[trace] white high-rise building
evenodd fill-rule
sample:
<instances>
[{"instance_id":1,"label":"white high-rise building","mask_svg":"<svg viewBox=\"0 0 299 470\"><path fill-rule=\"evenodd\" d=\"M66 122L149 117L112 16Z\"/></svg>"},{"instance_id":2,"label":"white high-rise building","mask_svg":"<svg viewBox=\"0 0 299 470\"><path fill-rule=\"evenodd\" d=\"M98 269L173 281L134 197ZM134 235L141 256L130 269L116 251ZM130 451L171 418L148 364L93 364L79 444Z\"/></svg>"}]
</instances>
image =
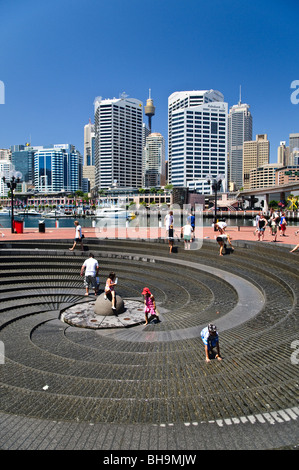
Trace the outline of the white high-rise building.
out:
<instances>
[{"instance_id":1,"label":"white high-rise building","mask_svg":"<svg viewBox=\"0 0 299 470\"><path fill-rule=\"evenodd\" d=\"M9 175L9 173L15 169L13 165L10 160L8 160L0 159L0 174L3 175ZM0 196L7 196L9 191L9 188L8 188L6 183L3 180L1 176L0 179Z\"/></svg>"},{"instance_id":2,"label":"white high-rise building","mask_svg":"<svg viewBox=\"0 0 299 470\"><path fill-rule=\"evenodd\" d=\"M228 116L228 145L229 167L229 180L231 185L235 185L238 188L243 187L243 145L244 141L252 141L252 116L249 110L249 104L241 103L241 99L238 104L231 107Z\"/></svg>"},{"instance_id":3,"label":"white high-rise building","mask_svg":"<svg viewBox=\"0 0 299 470\"><path fill-rule=\"evenodd\" d=\"M211 193L211 187L206 180L208 175L216 176L220 174L225 174L222 190L226 190L227 182L227 119L228 105L224 101L224 97L219 91L211 90L189 91L173 93L168 100L169 122L169 151L168 155L169 167L169 183L181 187L188 187L203 193Z\"/></svg>"},{"instance_id":4,"label":"white high-rise building","mask_svg":"<svg viewBox=\"0 0 299 470\"><path fill-rule=\"evenodd\" d=\"M143 152L142 139L142 128L143 106L141 101L123 95L120 99L104 99L97 97L94 102L95 110L95 183L98 189L104 189L116 185L120 187L133 187L138 188L142 186L142 156Z\"/></svg>"},{"instance_id":5,"label":"white high-rise building","mask_svg":"<svg viewBox=\"0 0 299 470\"><path fill-rule=\"evenodd\" d=\"M9 149L0 149L0 160L6 160L11 161L11 150Z\"/></svg>"},{"instance_id":6,"label":"white high-rise building","mask_svg":"<svg viewBox=\"0 0 299 470\"><path fill-rule=\"evenodd\" d=\"M144 172L143 170L144 177L143 186L148 187L159 187L165 185L165 140L163 136L159 133L151 133L146 139L146 143L144 157Z\"/></svg>"},{"instance_id":7,"label":"white high-rise building","mask_svg":"<svg viewBox=\"0 0 299 470\"><path fill-rule=\"evenodd\" d=\"M94 125L90 122L84 126L84 146L83 169L83 178L88 181L89 190L93 189L95 185L95 165L94 161L95 147L95 138Z\"/></svg>"}]
</instances>

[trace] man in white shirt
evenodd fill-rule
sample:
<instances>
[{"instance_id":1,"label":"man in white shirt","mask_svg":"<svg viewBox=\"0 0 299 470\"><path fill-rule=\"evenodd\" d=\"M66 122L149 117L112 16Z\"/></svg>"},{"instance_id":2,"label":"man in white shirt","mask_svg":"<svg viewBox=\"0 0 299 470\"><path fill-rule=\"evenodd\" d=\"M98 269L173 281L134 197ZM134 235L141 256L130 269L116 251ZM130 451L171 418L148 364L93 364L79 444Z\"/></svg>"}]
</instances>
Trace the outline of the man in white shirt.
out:
<instances>
[{"instance_id":1,"label":"man in white shirt","mask_svg":"<svg viewBox=\"0 0 299 470\"><path fill-rule=\"evenodd\" d=\"M96 259L94 259L94 254L90 252L89 257L89 258L85 260L81 268L80 276L81 274L81 276L85 275L84 280L84 285L86 289L85 297L89 295L89 285L91 285L94 289L95 296L96 294L97 296L98 288L98 284L96 279L98 274L99 268L99 267L98 263Z\"/></svg>"}]
</instances>

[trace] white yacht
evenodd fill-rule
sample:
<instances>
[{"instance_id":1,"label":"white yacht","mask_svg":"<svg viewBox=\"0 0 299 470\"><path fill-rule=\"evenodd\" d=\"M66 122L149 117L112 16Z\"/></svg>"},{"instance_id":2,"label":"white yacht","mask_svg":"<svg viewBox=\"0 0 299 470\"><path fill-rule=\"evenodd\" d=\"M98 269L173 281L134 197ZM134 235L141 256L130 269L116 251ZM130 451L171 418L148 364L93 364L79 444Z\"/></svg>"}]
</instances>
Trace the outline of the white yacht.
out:
<instances>
[{"instance_id":1,"label":"white yacht","mask_svg":"<svg viewBox=\"0 0 299 470\"><path fill-rule=\"evenodd\" d=\"M48 212L44 212L43 215L44 217L49 218L61 218L70 217L73 215L66 214L57 209L56 211L55 209Z\"/></svg>"},{"instance_id":2,"label":"white yacht","mask_svg":"<svg viewBox=\"0 0 299 470\"><path fill-rule=\"evenodd\" d=\"M41 213L33 209L25 210L27 209L20 211L18 211L18 215L19 215L26 216L24 215L33 216L40 216L41 214Z\"/></svg>"},{"instance_id":3,"label":"white yacht","mask_svg":"<svg viewBox=\"0 0 299 470\"><path fill-rule=\"evenodd\" d=\"M95 212L95 217L100 218L131 218L131 213L125 209L120 207L114 206L110 207L106 207L98 208Z\"/></svg>"},{"instance_id":4,"label":"white yacht","mask_svg":"<svg viewBox=\"0 0 299 470\"><path fill-rule=\"evenodd\" d=\"M0 212L1 217L2 215L5 216L5 215L8 216L10 215L10 210L3 208L5 209L1 209Z\"/></svg>"}]
</instances>

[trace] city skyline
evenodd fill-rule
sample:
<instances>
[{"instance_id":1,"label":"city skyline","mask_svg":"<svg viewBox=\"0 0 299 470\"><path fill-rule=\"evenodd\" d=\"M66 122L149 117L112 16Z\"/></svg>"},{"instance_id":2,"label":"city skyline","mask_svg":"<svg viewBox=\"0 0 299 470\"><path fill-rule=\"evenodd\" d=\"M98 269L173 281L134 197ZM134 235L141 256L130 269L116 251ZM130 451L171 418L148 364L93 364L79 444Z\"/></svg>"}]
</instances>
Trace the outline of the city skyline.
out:
<instances>
[{"instance_id":1,"label":"city skyline","mask_svg":"<svg viewBox=\"0 0 299 470\"><path fill-rule=\"evenodd\" d=\"M87 0L84 4L76 0L54 1L48 4L34 0L0 4L0 40L5 45L0 52L0 80L5 86L5 100L0 102L0 149L32 141L32 145L56 144L66 142L74 145L83 155L84 127L90 119L94 122L93 105L95 97L101 96L105 99L118 98L123 91L130 97L142 101L144 107L150 91L156 109L152 121L152 131L161 133L168 145L168 98L173 92L210 89L219 90L230 107L238 103L240 85L242 88L242 102L247 103L254 118L252 135L267 134L270 142L270 162L277 162L277 149L281 141L289 142L289 134L299 132L299 104L292 103L292 83L299 79L299 72L295 59L299 42L296 32L298 7L294 1L236 2L232 0L216 0L211 6L200 0L189 0L183 5L169 0L148 2L111 0L110 2ZM143 122L147 123L147 118L143 111Z\"/></svg>"}]
</instances>

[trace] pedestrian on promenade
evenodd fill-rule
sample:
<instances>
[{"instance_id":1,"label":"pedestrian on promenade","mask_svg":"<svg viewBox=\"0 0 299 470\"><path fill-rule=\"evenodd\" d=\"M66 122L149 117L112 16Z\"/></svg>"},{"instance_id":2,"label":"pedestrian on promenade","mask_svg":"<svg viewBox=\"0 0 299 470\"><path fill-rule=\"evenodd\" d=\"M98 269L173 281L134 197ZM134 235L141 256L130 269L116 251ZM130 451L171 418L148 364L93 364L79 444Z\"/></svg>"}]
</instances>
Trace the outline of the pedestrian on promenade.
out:
<instances>
[{"instance_id":1,"label":"pedestrian on promenade","mask_svg":"<svg viewBox=\"0 0 299 470\"><path fill-rule=\"evenodd\" d=\"M156 310L156 305L154 295L150 292L149 288L145 287L142 292L142 295L144 295L144 304L145 322L146 326L149 322L149 320L148 316L155 316L158 321L160 321L158 317L158 314Z\"/></svg>"},{"instance_id":2,"label":"pedestrian on promenade","mask_svg":"<svg viewBox=\"0 0 299 470\"><path fill-rule=\"evenodd\" d=\"M232 246L231 239L230 235L222 230L223 229L219 229L219 233L216 238L216 240L218 243L220 247L219 255L222 256L223 256L223 251L224 247L226 250L226 243L228 242L232 250L233 251L234 251L234 247Z\"/></svg>"},{"instance_id":3,"label":"pedestrian on promenade","mask_svg":"<svg viewBox=\"0 0 299 470\"><path fill-rule=\"evenodd\" d=\"M277 241L277 233L279 225L280 217L278 213L272 209L271 208L270 215L270 219L271 233L273 237L274 235L274 240L271 241L275 242Z\"/></svg>"},{"instance_id":4,"label":"pedestrian on promenade","mask_svg":"<svg viewBox=\"0 0 299 470\"><path fill-rule=\"evenodd\" d=\"M255 236L258 232L258 223L262 213L260 211L256 216L255 220L255 224L256 228L254 231L254 234Z\"/></svg>"},{"instance_id":5,"label":"pedestrian on promenade","mask_svg":"<svg viewBox=\"0 0 299 470\"><path fill-rule=\"evenodd\" d=\"M287 236L285 235L287 223L285 215L285 212L283 212L281 216L281 218L279 224L281 232L280 236Z\"/></svg>"},{"instance_id":6,"label":"pedestrian on promenade","mask_svg":"<svg viewBox=\"0 0 299 470\"><path fill-rule=\"evenodd\" d=\"M211 359L217 358L218 361L222 360L220 353L219 338L219 337L216 326L210 323L210 324L201 331L201 338L204 344L205 350L205 354L206 362L210 362Z\"/></svg>"},{"instance_id":7,"label":"pedestrian on promenade","mask_svg":"<svg viewBox=\"0 0 299 470\"><path fill-rule=\"evenodd\" d=\"M81 245L81 249L82 253L84 251L83 240L84 236L82 233L82 228L78 221L76 221L74 222L75 228L75 235L74 242L72 248L69 248L70 251L73 251L78 243L82 244Z\"/></svg>"},{"instance_id":8,"label":"pedestrian on promenade","mask_svg":"<svg viewBox=\"0 0 299 470\"><path fill-rule=\"evenodd\" d=\"M188 217L187 218L187 223L190 223L191 227L191 240L193 241L195 238L195 217L190 210Z\"/></svg>"},{"instance_id":9,"label":"pedestrian on promenade","mask_svg":"<svg viewBox=\"0 0 299 470\"><path fill-rule=\"evenodd\" d=\"M258 241L262 240L262 241L264 240L265 230L266 226L268 223L266 219L262 213L259 218L257 223L258 237Z\"/></svg>"},{"instance_id":10,"label":"pedestrian on promenade","mask_svg":"<svg viewBox=\"0 0 299 470\"><path fill-rule=\"evenodd\" d=\"M118 281L114 272L110 272L110 273L106 281L104 299L109 299L112 303L112 310L116 310L116 299L115 286L117 285Z\"/></svg>"},{"instance_id":11,"label":"pedestrian on promenade","mask_svg":"<svg viewBox=\"0 0 299 470\"><path fill-rule=\"evenodd\" d=\"M173 225L170 225L169 229L168 230L168 239L169 249L169 253L172 253L173 249L174 241L174 230Z\"/></svg>"},{"instance_id":12,"label":"pedestrian on promenade","mask_svg":"<svg viewBox=\"0 0 299 470\"><path fill-rule=\"evenodd\" d=\"M173 211L169 211L169 213L165 216L164 220L166 231L166 236L168 236L168 232L171 226L173 226L174 219L173 218Z\"/></svg>"},{"instance_id":13,"label":"pedestrian on promenade","mask_svg":"<svg viewBox=\"0 0 299 470\"><path fill-rule=\"evenodd\" d=\"M190 249L190 245L192 234L192 228L190 223L188 221L187 224L182 227L181 231L183 235L184 242L184 246L185 250Z\"/></svg>"},{"instance_id":14,"label":"pedestrian on promenade","mask_svg":"<svg viewBox=\"0 0 299 470\"><path fill-rule=\"evenodd\" d=\"M174 220L173 215L173 211L169 211L169 212L165 217L164 219L166 232L166 237L168 237L169 253L171 253L173 249L174 239L174 231L173 226Z\"/></svg>"},{"instance_id":15,"label":"pedestrian on promenade","mask_svg":"<svg viewBox=\"0 0 299 470\"><path fill-rule=\"evenodd\" d=\"M84 276L84 284L86 291L85 296L89 296L89 287L91 286L94 290L94 294L97 295L98 291L97 275L98 275L99 268L98 261L94 258L94 254L90 252L89 257L89 258L85 260L81 268L80 276Z\"/></svg>"}]
</instances>

